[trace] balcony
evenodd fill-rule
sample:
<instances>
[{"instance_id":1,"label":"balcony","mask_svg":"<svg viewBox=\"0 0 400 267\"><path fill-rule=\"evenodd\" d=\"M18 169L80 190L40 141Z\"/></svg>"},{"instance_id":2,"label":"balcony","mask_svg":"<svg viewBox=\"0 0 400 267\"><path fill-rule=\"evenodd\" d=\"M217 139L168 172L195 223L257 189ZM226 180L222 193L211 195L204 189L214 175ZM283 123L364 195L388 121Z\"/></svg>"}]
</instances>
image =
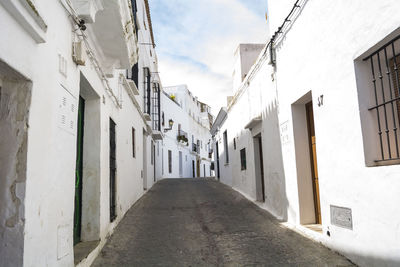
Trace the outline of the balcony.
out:
<instances>
[{"instance_id":1,"label":"balcony","mask_svg":"<svg viewBox=\"0 0 400 267\"><path fill-rule=\"evenodd\" d=\"M138 50L137 39L130 2L125 0L115 0L111 1L97 0L73 0L73 4L79 18L84 19L88 26L88 36L94 35L95 47L101 49L100 53L106 73L111 77L114 69L128 69L136 62L138 57L137 52Z\"/></svg>"},{"instance_id":2,"label":"balcony","mask_svg":"<svg viewBox=\"0 0 400 267\"><path fill-rule=\"evenodd\" d=\"M188 135L185 131L181 130L178 130L177 139L178 142L186 146L188 145Z\"/></svg>"}]
</instances>

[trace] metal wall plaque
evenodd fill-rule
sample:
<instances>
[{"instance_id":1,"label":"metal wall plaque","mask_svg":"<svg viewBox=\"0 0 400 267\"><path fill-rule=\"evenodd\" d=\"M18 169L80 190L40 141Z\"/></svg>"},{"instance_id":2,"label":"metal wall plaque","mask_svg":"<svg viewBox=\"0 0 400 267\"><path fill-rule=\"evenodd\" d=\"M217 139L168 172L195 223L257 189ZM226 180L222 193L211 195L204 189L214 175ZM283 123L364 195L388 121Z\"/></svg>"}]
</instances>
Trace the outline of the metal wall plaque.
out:
<instances>
[{"instance_id":1,"label":"metal wall plaque","mask_svg":"<svg viewBox=\"0 0 400 267\"><path fill-rule=\"evenodd\" d=\"M347 208L330 205L331 224L334 225L352 230L353 229L352 216L352 212L350 208Z\"/></svg>"}]
</instances>

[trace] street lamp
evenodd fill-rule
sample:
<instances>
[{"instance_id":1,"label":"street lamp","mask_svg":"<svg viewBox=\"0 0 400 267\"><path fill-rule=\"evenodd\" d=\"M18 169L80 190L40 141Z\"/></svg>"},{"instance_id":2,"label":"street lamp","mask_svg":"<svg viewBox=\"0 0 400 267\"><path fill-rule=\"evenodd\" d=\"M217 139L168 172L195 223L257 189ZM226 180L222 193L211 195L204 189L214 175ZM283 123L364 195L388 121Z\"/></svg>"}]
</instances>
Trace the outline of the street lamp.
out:
<instances>
[{"instance_id":1,"label":"street lamp","mask_svg":"<svg viewBox=\"0 0 400 267\"><path fill-rule=\"evenodd\" d=\"M172 129L174 122L171 118L169 121L169 128L164 129L164 133L165 132L172 130Z\"/></svg>"}]
</instances>

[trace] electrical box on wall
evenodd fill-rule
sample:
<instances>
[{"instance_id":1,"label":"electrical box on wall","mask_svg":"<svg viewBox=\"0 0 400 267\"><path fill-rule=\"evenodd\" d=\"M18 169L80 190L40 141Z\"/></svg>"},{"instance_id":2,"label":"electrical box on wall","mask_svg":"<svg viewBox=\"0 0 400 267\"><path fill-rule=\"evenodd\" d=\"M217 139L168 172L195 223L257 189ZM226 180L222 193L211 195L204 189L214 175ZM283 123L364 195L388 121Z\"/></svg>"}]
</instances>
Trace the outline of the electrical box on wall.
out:
<instances>
[{"instance_id":1,"label":"electrical box on wall","mask_svg":"<svg viewBox=\"0 0 400 267\"><path fill-rule=\"evenodd\" d=\"M335 206L331 205L330 207L331 219L331 224L333 225L352 230L353 229L352 210L349 208Z\"/></svg>"},{"instance_id":2,"label":"electrical box on wall","mask_svg":"<svg viewBox=\"0 0 400 267\"><path fill-rule=\"evenodd\" d=\"M73 60L77 65L81 65L84 66L85 64L85 54L84 45L82 41L78 41L80 42L74 42L73 45Z\"/></svg>"}]
</instances>

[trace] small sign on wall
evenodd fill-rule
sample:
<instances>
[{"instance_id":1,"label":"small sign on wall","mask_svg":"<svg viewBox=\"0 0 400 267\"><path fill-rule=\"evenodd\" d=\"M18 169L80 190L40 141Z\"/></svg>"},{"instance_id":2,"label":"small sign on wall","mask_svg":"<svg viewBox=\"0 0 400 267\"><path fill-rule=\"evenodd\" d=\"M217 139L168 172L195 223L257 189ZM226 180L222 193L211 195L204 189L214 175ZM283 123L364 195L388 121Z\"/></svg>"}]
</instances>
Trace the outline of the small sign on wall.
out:
<instances>
[{"instance_id":1,"label":"small sign on wall","mask_svg":"<svg viewBox=\"0 0 400 267\"><path fill-rule=\"evenodd\" d=\"M331 223L333 225L352 230L353 229L352 216L352 210L349 208L335 206L331 205L330 207Z\"/></svg>"},{"instance_id":2,"label":"small sign on wall","mask_svg":"<svg viewBox=\"0 0 400 267\"><path fill-rule=\"evenodd\" d=\"M281 141L283 145L284 145L290 142L289 137L288 125L288 121L286 121L282 123L281 122L280 127Z\"/></svg>"},{"instance_id":3,"label":"small sign on wall","mask_svg":"<svg viewBox=\"0 0 400 267\"><path fill-rule=\"evenodd\" d=\"M77 110L76 99L61 85L61 89L59 98L58 103L58 127L67 132L73 135L77 134L76 133L76 129Z\"/></svg>"}]
</instances>

